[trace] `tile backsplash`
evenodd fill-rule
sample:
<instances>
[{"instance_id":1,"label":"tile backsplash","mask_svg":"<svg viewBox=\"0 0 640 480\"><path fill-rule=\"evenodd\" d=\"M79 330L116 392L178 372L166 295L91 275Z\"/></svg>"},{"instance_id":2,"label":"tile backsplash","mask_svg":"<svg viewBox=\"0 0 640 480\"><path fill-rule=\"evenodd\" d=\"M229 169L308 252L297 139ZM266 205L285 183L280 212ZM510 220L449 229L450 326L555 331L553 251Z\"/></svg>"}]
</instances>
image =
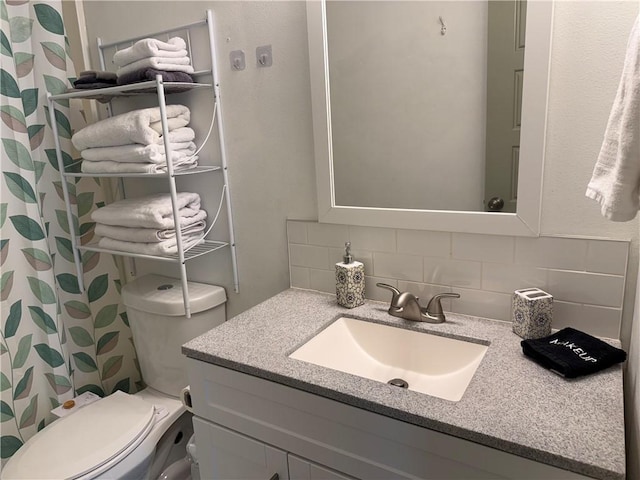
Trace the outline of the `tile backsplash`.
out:
<instances>
[{"instance_id":1,"label":"tile backsplash","mask_svg":"<svg viewBox=\"0 0 640 480\"><path fill-rule=\"evenodd\" d=\"M511 321L511 301L514 290L529 287L539 287L554 296L553 328L571 326L595 335L613 338L619 338L629 245L626 241L560 237L517 237L351 226L289 220L287 225L291 286L335 294L335 263L342 261L345 241L351 241L353 257L365 264L366 298L388 302L391 293L376 286L377 282L389 283L402 291L409 291L420 297L423 305L435 294L442 292L458 292L462 298L442 301L445 311Z\"/></svg>"}]
</instances>

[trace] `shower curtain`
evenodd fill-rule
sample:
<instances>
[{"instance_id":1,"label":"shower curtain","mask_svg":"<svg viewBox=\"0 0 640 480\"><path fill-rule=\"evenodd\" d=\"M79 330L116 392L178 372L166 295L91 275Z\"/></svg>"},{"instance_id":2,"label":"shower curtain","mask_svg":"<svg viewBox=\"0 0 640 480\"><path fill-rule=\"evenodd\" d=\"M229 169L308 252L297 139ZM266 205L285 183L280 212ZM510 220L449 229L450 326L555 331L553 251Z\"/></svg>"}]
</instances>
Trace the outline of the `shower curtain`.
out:
<instances>
[{"instance_id":1,"label":"shower curtain","mask_svg":"<svg viewBox=\"0 0 640 480\"><path fill-rule=\"evenodd\" d=\"M120 279L112 256L91 252L81 253L86 291L80 292L71 249L70 235L45 95L64 92L75 73L63 22L61 1L0 0L1 29L0 44L0 128L2 177L0 181L0 328L2 336L0 344L0 455L3 463L29 438L55 418L49 412L66 400L88 390L104 397L117 389L134 393L139 386L140 377L126 314L120 302ZM72 222L78 230L82 244L90 242L94 236L90 213L105 201L97 178L66 178L74 210ZM65 162L72 161L70 116L74 115L74 127L80 128L76 118L81 119L76 101L60 105L56 118Z\"/></svg>"}]
</instances>

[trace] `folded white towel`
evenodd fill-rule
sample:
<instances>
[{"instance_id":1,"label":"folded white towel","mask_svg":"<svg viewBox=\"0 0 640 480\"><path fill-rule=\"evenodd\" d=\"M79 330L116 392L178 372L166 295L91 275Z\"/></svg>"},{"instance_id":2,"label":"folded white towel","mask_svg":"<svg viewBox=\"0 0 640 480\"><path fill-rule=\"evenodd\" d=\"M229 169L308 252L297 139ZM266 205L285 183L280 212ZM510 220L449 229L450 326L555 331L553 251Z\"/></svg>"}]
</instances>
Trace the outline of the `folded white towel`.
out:
<instances>
[{"instance_id":1,"label":"folded white towel","mask_svg":"<svg viewBox=\"0 0 640 480\"><path fill-rule=\"evenodd\" d=\"M150 163L137 163L119 162L103 160L104 161L90 161L82 162L81 169L82 173L95 174L115 174L138 173L145 173L149 174L166 173L168 170L166 163L162 164ZM174 171L184 170L194 168L198 165L197 161L198 157L191 154L187 154L180 157L174 156L173 162Z\"/></svg>"},{"instance_id":2,"label":"folded white towel","mask_svg":"<svg viewBox=\"0 0 640 480\"><path fill-rule=\"evenodd\" d=\"M81 151L81 155L84 160L95 162L98 161L106 161L130 163L152 163L166 165L165 145L150 145L132 144L122 146L93 148ZM172 158L175 166L177 160L194 155L196 151L196 146L194 142L181 142L179 143L171 143Z\"/></svg>"},{"instance_id":3,"label":"folded white towel","mask_svg":"<svg viewBox=\"0 0 640 480\"><path fill-rule=\"evenodd\" d=\"M125 145L136 143L147 145L162 143L161 128L161 115L159 107L130 111L129 112L102 120L87 126L74 134L72 138L72 142L76 149L80 151L90 148ZM168 105L166 109L168 128L172 131L187 126L190 120L190 110L184 105Z\"/></svg>"},{"instance_id":4,"label":"folded white towel","mask_svg":"<svg viewBox=\"0 0 640 480\"><path fill-rule=\"evenodd\" d=\"M176 229L163 229L137 228L108 225L97 223L95 227L95 234L101 237L107 237L116 240L143 243L155 243L175 238L176 234ZM207 223L203 220L181 228L182 237L202 233L205 229Z\"/></svg>"},{"instance_id":5,"label":"folded white towel","mask_svg":"<svg viewBox=\"0 0 640 480\"><path fill-rule=\"evenodd\" d=\"M610 115L600 153L585 195L599 202L603 216L613 221L629 221L635 217L640 207L640 36L640 16L638 16L632 29L627 48L622 76Z\"/></svg>"},{"instance_id":6,"label":"folded white towel","mask_svg":"<svg viewBox=\"0 0 640 480\"><path fill-rule=\"evenodd\" d=\"M167 57L186 57L188 53L186 49L186 43L181 37L174 37L165 42L150 38L140 40L130 47L126 48L115 53L113 59L113 63L120 67L144 58L156 56Z\"/></svg>"},{"instance_id":7,"label":"folded white towel","mask_svg":"<svg viewBox=\"0 0 640 480\"><path fill-rule=\"evenodd\" d=\"M124 251L132 253L150 255L169 255L177 253L177 240L174 238L155 243L145 243L131 242L113 239L106 237L102 237L98 243L100 247L112 250ZM184 250L203 241L203 236L199 234L182 237L182 244Z\"/></svg>"},{"instance_id":8,"label":"folded white towel","mask_svg":"<svg viewBox=\"0 0 640 480\"><path fill-rule=\"evenodd\" d=\"M157 70L170 72L175 71L183 72L189 74L193 73L194 69L190 64L190 59L187 57L176 58L160 57L147 57L124 66L117 69L116 74L119 76L139 70L148 68L152 68Z\"/></svg>"},{"instance_id":9,"label":"folded white towel","mask_svg":"<svg viewBox=\"0 0 640 480\"><path fill-rule=\"evenodd\" d=\"M170 194L164 193L150 195L143 197L120 200L93 211L91 215L92 220L98 223L120 226L163 229L168 228L175 228ZM179 217L180 227L184 227L205 219L207 213L200 209L200 197L197 193L179 192L177 196L177 207L179 211Z\"/></svg>"}]
</instances>

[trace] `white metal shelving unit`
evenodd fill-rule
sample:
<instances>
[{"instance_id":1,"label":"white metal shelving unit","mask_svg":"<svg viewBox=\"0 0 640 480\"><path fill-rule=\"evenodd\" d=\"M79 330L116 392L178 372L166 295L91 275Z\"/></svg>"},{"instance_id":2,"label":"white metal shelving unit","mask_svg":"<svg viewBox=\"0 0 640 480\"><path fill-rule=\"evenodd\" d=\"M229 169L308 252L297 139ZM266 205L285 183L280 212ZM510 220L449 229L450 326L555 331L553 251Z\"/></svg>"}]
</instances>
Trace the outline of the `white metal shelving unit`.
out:
<instances>
[{"instance_id":1,"label":"white metal shelving unit","mask_svg":"<svg viewBox=\"0 0 640 480\"><path fill-rule=\"evenodd\" d=\"M74 90L64 94L48 95L50 121L54 136L58 164L62 179L62 189L66 206L74 258L80 289L84 291L81 251L91 251L144 259L148 259L177 264L180 269L185 311L187 317L191 316L190 302L187 281L186 262L229 246L231 255L235 293L239 292L238 270L229 184L218 70L214 29L214 18L212 10L206 10L206 16L203 20L169 29L111 43L104 44L98 39L101 69L106 71L105 60L105 50L111 48L124 48L144 38L170 37L181 34L186 41L189 54L193 61L191 38L192 32L195 28L206 27L209 41L209 50L211 58L211 70L197 70L192 76L210 75L213 83L197 83L163 82L162 77L158 75L155 80L126 85L83 91ZM218 241L206 239L201 243L185 251L180 229L176 227L177 253L173 255L155 256L101 248L97 244L80 245L79 234L74 226L70 197L66 180L75 177L150 178L166 178L171 196L175 226L178 218L176 177L210 172L221 172L223 176L223 187L218 214L224 203L228 219L229 242ZM167 158L167 172L151 174L138 173L100 174L90 174L73 171L80 162L65 166L60 144L55 113L56 104L71 99L83 99L110 100L114 98L156 94L160 108L165 151ZM191 169L175 170L170 159L171 147L169 141L165 98L167 89L173 89L182 92L202 88L213 88L215 116L212 121L217 125L221 164L217 166L199 166Z\"/></svg>"}]
</instances>

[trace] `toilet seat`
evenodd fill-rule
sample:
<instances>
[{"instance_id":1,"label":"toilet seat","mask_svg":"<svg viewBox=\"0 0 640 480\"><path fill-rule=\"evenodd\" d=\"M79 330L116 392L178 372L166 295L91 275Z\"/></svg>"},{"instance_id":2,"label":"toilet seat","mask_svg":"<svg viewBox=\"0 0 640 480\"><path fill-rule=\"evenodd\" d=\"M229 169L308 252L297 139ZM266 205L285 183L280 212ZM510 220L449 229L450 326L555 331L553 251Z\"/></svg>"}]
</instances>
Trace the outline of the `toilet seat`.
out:
<instances>
[{"instance_id":1,"label":"toilet seat","mask_svg":"<svg viewBox=\"0 0 640 480\"><path fill-rule=\"evenodd\" d=\"M154 405L135 396L118 391L111 395L84 407L73 414L56 421L40 432L29 442L25 444L3 468L3 477L19 479L57 478L72 479L82 478L88 480L107 470L126 456L141 443L154 426Z\"/></svg>"}]
</instances>

